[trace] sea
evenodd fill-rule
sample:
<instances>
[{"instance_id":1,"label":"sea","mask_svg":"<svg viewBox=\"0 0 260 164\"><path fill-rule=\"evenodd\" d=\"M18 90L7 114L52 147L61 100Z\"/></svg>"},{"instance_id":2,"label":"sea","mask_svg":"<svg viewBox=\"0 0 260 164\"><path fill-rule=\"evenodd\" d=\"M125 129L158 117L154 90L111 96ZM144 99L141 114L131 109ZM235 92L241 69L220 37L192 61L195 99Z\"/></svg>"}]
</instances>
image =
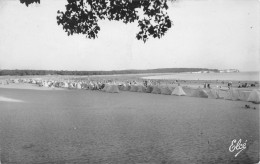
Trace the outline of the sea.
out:
<instances>
[{"instance_id":1,"label":"sea","mask_svg":"<svg viewBox=\"0 0 260 164\"><path fill-rule=\"evenodd\" d=\"M260 81L259 76L259 72L238 72L236 73L173 73L161 75L150 76L142 77L145 79L159 79L176 80L211 80L230 81Z\"/></svg>"}]
</instances>

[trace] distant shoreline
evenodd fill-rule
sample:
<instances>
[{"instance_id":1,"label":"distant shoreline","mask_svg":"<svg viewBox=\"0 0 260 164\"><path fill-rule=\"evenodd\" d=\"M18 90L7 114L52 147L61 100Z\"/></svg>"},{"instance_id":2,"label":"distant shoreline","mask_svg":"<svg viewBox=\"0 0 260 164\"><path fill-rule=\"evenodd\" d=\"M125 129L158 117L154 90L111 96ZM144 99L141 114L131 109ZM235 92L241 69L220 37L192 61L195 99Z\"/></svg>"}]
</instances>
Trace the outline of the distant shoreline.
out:
<instances>
[{"instance_id":1,"label":"distant shoreline","mask_svg":"<svg viewBox=\"0 0 260 164\"><path fill-rule=\"evenodd\" d=\"M223 81L227 81L254 82L259 82L259 73L257 72L234 72L232 73L176 73L164 75L158 75L160 76L155 75L153 76L149 76L143 77L143 79L162 80L177 80L196 81L208 81L214 82L219 81L219 82Z\"/></svg>"},{"instance_id":2,"label":"distant shoreline","mask_svg":"<svg viewBox=\"0 0 260 164\"><path fill-rule=\"evenodd\" d=\"M64 79L62 80L71 79L106 79L133 80L133 79L146 80L144 79L151 80L170 81L177 80L181 81L200 82L214 82L219 81L219 82L223 81L225 82L229 81L238 82L259 82L259 72L255 71L246 71L248 72L244 72L224 73L194 73L190 72L172 73L147 73L127 74L123 74L103 75L36 75L18 76L20 75L10 76L11 75L0 76L0 82L1 80L12 79L27 79L25 78L32 79ZM252 74L252 73L256 75L257 73L258 78L256 79L220 79L222 78L216 79L205 79L198 77L201 76L206 76L215 75L219 76L224 75L226 76L244 74ZM178 78L166 78L165 77L174 75L189 75L197 78L192 79Z\"/></svg>"},{"instance_id":3,"label":"distant shoreline","mask_svg":"<svg viewBox=\"0 0 260 164\"><path fill-rule=\"evenodd\" d=\"M156 69L136 70L123 70L99 71L77 71L57 70L0 70L0 76L10 75L11 76L17 76L36 75L82 75L80 76L89 75L107 75L126 74L133 74L152 73L172 73L191 72L221 72L217 69L199 68L158 68L160 69Z\"/></svg>"}]
</instances>

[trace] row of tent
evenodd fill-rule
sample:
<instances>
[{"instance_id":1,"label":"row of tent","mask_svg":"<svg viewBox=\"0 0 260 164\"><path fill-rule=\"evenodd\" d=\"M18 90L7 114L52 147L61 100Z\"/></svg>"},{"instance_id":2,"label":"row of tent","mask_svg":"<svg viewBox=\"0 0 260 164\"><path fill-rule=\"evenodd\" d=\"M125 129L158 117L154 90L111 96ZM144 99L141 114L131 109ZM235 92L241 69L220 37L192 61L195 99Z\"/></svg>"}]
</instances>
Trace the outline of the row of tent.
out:
<instances>
[{"instance_id":1,"label":"row of tent","mask_svg":"<svg viewBox=\"0 0 260 164\"><path fill-rule=\"evenodd\" d=\"M219 99L231 100L236 101L236 100L241 101L247 101L255 103L260 103L260 91L256 89L252 91L248 91L240 89L230 89L226 90L216 89L211 89L205 90L201 88L193 89L190 88L191 92L189 94L185 93L185 92L181 86L174 87L164 86L148 86L146 87L142 85L118 85L120 86L113 84L106 84L103 90L103 91L112 93L116 93L120 92L120 90L124 91L137 92L149 93L158 94L170 95L183 96L187 96L204 98Z\"/></svg>"},{"instance_id":2,"label":"row of tent","mask_svg":"<svg viewBox=\"0 0 260 164\"><path fill-rule=\"evenodd\" d=\"M149 85L146 87L141 84L119 84L121 85L115 83L111 84L107 83L99 83L101 82L96 83L88 82L90 83L80 82L67 82L47 80L33 79L23 79L21 80L10 80L11 83L17 83L22 82L36 84L43 87L52 87L80 89L101 90L105 92L114 93L119 93L120 91L141 92L145 93L162 94L166 95L187 96L205 98L220 99L246 101L257 103L260 103L260 91L256 89L257 90L250 91L241 89L237 89L233 88L227 90L217 89L208 89L206 90L201 88L193 89L189 88L190 92L186 93L181 86L173 87L175 86L161 85ZM187 91L187 88L184 89Z\"/></svg>"},{"instance_id":3,"label":"row of tent","mask_svg":"<svg viewBox=\"0 0 260 164\"><path fill-rule=\"evenodd\" d=\"M150 93L157 94L174 95L181 96L185 96L186 94L183 90L181 86L175 87L172 91L169 87L151 86L146 87L142 85L133 85L123 86L121 85L119 86L115 84L106 84L102 91L113 93L119 93L121 89L123 91L137 92Z\"/></svg>"},{"instance_id":4,"label":"row of tent","mask_svg":"<svg viewBox=\"0 0 260 164\"><path fill-rule=\"evenodd\" d=\"M37 79L10 79L0 80L0 84L7 85L11 83L16 83L14 84L23 83L30 83L35 84L40 81L40 80L36 78Z\"/></svg>"}]
</instances>

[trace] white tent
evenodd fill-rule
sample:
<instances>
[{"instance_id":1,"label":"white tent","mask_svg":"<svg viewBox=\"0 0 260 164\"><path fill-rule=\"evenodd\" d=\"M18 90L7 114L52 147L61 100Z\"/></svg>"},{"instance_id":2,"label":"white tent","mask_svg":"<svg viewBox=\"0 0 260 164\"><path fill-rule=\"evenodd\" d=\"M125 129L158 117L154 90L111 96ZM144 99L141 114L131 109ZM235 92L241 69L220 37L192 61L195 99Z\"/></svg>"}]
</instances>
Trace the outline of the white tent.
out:
<instances>
[{"instance_id":1,"label":"white tent","mask_svg":"<svg viewBox=\"0 0 260 164\"><path fill-rule=\"evenodd\" d=\"M131 87L129 91L133 92L137 92L138 91L138 87L135 85L131 85Z\"/></svg>"},{"instance_id":2,"label":"white tent","mask_svg":"<svg viewBox=\"0 0 260 164\"><path fill-rule=\"evenodd\" d=\"M15 83L19 83L19 80L18 79L14 79L13 82Z\"/></svg>"},{"instance_id":3,"label":"white tent","mask_svg":"<svg viewBox=\"0 0 260 164\"><path fill-rule=\"evenodd\" d=\"M191 95L193 97L199 97L204 98L208 98L208 95L206 91L201 88L198 88L192 92Z\"/></svg>"},{"instance_id":4,"label":"white tent","mask_svg":"<svg viewBox=\"0 0 260 164\"><path fill-rule=\"evenodd\" d=\"M125 85L124 84L122 90L125 91L129 91L131 88L132 87L128 84Z\"/></svg>"},{"instance_id":5,"label":"white tent","mask_svg":"<svg viewBox=\"0 0 260 164\"><path fill-rule=\"evenodd\" d=\"M124 90L124 87L127 85L123 84L121 84L118 86L119 90Z\"/></svg>"},{"instance_id":6,"label":"white tent","mask_svg":"<svg viewBox=\"0 0 260 164\"><path fill-rule=\"evenodd\" d=\"M43 82L41 81L39 81L38 84L41 88L43 86Z\"/></svg>"},{"instance_id":7,"label":"white tent","mask_svg":"<svg viewBox=\"0 0 260 164\"><path fill-rule=\"evenodd\" d=\"M61 83L60 85L60 82L54 82L53 86L56 87L60 87Z\"/></svg>"},{"instance_id":8,"label":"white tent","mask_svg":"<svg viewBox=\"0 0 260 164\"><path fill-rule=\"evenodd\" d=\"M218 89L210 89L208 92L208 98L215 99L219 99L220 98L219 91Z\"/></svg>"},{"instance_id":9,"label":"white tent","mask_svg":"<svg viewBox=\"0 0 260 164\"><path fill-rule=\"evenodd\" d=\"M260 102L260 91L258 90L253 90L250 94L247 101L259 104Z\"/></svg>"},{"instance_id":10,"label":"white tent","mask_svg":"<svg viewBox=\"0 0 260 164\"><path fill-rule=\"evenodd\" d=\"M153 89L151 93L156 94L160 94L161 92L160 88L157 86L153 86Z\"/></svg>"},{"instance_id":11,"label":"white tent","mask_svg":"<svg viewBox=\"0 0 260 164\"><path fill-rule=\"evenodd\" d=\"M88 85L88 89L93 90L94 89L94 85L91 81Z\"/></svg>"},{"instance_id":12,"label":"white tent","mask_svg":"<svg viewBox=\"0 0 260 164\"><path fill-rule=\"evenodd\" d=\"M137 92L146 92L146 88L142 85L138 85L137 88Z\"/></svg>"},{"instance_id":13,"label":"white tent","mask_svg":"<svg viewBox=\"0 0 260 164\"><path fill-rule=\"evenodd\" d=\"M153 87L149 85L148 85L146 89L146 93L151 93L153 89Z\"/></svg>"},{"instance_id":14,"label":"white tent","mask_svg":"<svg viewBox=\"0 0 260 164\"><path fill-rule=\"evenodd\" d=\"M107 88L106 86L105 89L106 87L105 92L114 93L119 93L119 89L117 85L113 84L109 85L106 84Z\"/></svg>"},{"instance_id":15,"label":"white tent","mask_svg":"<svg viewBox=\"0 0 260 164\"><path fill-rule=\"evenodd\" d=\"M73 82L72 84L70 81L69 86L69 88L74 88Z\"/></svg>"},{"instance_id":16,"label":"white tent","mask_svg":"<svg viewBox=\"0 0 260 164\"><path fill-rule=\"evenodd\" d=\"M44 82L43 85L43 87L49 87L48 83L46 82Z\"/></svg>"},{"instance_id":17,"label":"white tent","mask_svg":"<svg viewBox=\"0 0 260 164\"><path fill-rule=\"evenodd\" d=\"M183 90L181 86L177 86L173 91L171 94L173 95L182 96L186 95L186 94Z\"/></svg>"},{"instance_id":18,"label":"white tent","mask_svg":"<svg viewBox=\"0 0 260 164\"><path fill-rule=\"evenodd\" d=\"M243 101L247 101L251 92L252 91L244 90L239 90L239 97L240 95L239 99Z\"/></svg>"},{"instance_id":19,"label":"white tent","mask_svg":"<svg viewBox=\"0 0 260 164\"><path fill-rule=\"evenodd\" d=\"M109 90L110 85L109 84L105 84L104 88L101 90L107 92L105 91Z\"/></svg>"},{"instance_id":20,"label":"white tent","mask_svg":"<svg viewBox=\"0 0 260 164\"><path fill-rule=\"evenodd\" d=\"M223 92L222 93L225 100L232 100L232 96L230 92L228 90Z\"/></svg>"},{"instance_id":21,"label":"white tent","mask_svg":"<svg viewBox=\"0 0 260 164\"><path fill-rule=\"evenodd\" d=\"M171 95L172 91L171 90L168 86L162 86L160 87L161 93L161 94L170 95Z\"/></svg>"},{"instance_id":22,"label":"white tent","mask_svg":"<svg viewBox=\"0 0 260 164\"><path fill-rule=\"evenodd\" d=\"M69 86L67 82L64 82L63 85L64 88L68 88Z\"/></svg>"},{"instance_id":23,"label":"white tent","mask_svg":"<svg viewBox=\"0 0 260 164\"><path fill-rule=\"evenodd\" d=\"M235 89L233 88L229 90L232 100L240 100L240 96L238 90L239 89Z\"/></svg>"},{"instance_id":24,"label":"white tent","mask_svg":"<svg viewBox=\"0 0 260 164\"><path fill-rule=\"evenodd\" d=\"M82 83L81 85L82 89L88 89L88 87L86 83Z\"/></svg>"},{"instance_id":25,"label":"white tent","mask_svg":"<svg viewBox=\"0 0 260 164\"><path fill-rule=\"evenodd\" d=\"M77 89L81 89L81 84L79 83L77 83L76 86Z\"/></svg>"},{"instance_id":26,"label":"white tent","mask_svg":"<svg viewBox=\"0 0 260 164\"><path fill-rule=\"evenodd\" d=\"M225 92L222 92L224 99L229 100L235 100L233 101L237 100L241 100L240 99L239 93L237 89L228 89L230 90L226 90Z\"/></svg>"}]
</instances>

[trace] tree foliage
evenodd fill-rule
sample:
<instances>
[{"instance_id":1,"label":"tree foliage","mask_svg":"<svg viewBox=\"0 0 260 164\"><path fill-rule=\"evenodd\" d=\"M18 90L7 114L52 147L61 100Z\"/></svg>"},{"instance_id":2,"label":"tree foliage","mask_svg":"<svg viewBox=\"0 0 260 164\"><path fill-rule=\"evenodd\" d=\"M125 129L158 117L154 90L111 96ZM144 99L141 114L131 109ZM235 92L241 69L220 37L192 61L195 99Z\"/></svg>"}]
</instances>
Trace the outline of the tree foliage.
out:
<instances>
[{"instance_id":1,"label":"tree foliage","mask_svg":"<svg viewBox=\"0 0 260 164\"><path fill-rule=\"evenodd\" d=\"M136 36L137 39L146 42L149 37L160 38L165 34L172 25L171 21L166 11L168 9L167 0L137 0L133 1L125 0L68 0L68 4L66 6L66 11L64 12L58 11L57 22L58 24L63 26L63 28L67 33L69 35L73 35L74 33L86 35L88 38L93 39L97 38L100 27L97 22L100 20L109 19L107 20L121 21L124 23L130 23L138 20L138 25L140 29ZM142 15L140 14L142 11Z\"/></svg>"},{"instance_id":2,"label":"tree foliage","mask_svg":"<svg viewBox=\"0 0 260 164\"><path fill-rule=\"evenodd\" d=\"M167 4L167 0L67 0L66 9L65 11L58 10L57 21L58 25L62 25L63 28L68 35L79 34L84 34L87 38L94 39L98 37L98 33L101 29L98 23L100 20L121 21L126 24L137 21L138 23L139 31L136 35L136 38L145 42L151 37L156 38L160 38L172 27L172 23L167 13L168 6ZM41 0L20 0L21 3L30 4L34 2L39 3Z\"/></svg>"},{"instance_id":3,"label":"tree foliage","mask_svg":"<svg viewBox=\"0 0 260 164\"><path fill-rule=\"evenodd\" d=\"M20 0L21 3L23 4L23 3L28 7L30 4L35 3L40 3L40 0Z\"/></svg>"}]
</instances>

